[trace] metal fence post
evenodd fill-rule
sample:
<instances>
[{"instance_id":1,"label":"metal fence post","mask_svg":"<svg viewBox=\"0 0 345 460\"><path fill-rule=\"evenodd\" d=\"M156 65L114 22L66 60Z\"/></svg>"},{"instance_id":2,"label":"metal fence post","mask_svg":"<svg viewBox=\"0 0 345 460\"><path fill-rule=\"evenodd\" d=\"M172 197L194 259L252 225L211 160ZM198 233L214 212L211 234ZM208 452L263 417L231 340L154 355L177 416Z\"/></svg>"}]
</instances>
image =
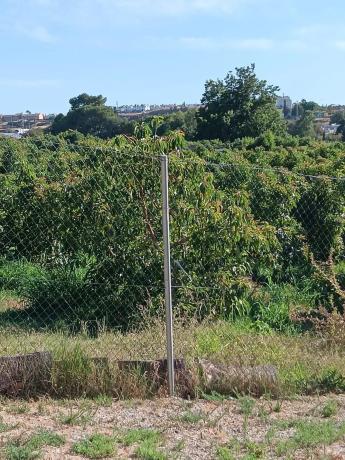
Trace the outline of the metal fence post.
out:
<instances>
[{"instance_id":1,"label":"metal fence post","mask_svg":"<svg viewBox=\"0 0 345 460\"><path fill-rule=\"evenodd\" d=\"M160 156L161 162L161 176L162 196L162 200L163 220L162 218L163 230L164 258L164 273L165 295L166 317L166 330L167 352L169 394L173 396L175 391L174 372L174 362L173 339L173 322L172 301L171 270L170 247L169 209L169 185L168 178L169 174L168 167L168 158L165 154Z\"/></svg>"}]
</instances>

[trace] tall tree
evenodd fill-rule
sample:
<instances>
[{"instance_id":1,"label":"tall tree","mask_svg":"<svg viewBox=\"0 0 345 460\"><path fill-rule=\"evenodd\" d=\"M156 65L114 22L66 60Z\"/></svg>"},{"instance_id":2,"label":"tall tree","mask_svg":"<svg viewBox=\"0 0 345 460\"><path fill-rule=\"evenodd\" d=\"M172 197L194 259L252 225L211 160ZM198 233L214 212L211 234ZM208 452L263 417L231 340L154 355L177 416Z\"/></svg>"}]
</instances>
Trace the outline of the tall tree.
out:
<instances>
[{"instance_id":1,"label":"tall tree","mask_svg":"<svg viewBox=\"0 0 345 460\"><path fill-rule=\"evenodd\" d=\"M205 85L205 90L201 102L204 106L197 112L197 128L198 138L209 139L233 140L247 136L256 137L269 130L275 134L280 134L286 130L286 125L280 113L276 108L276 94L279 90L278 86L270 85L266 81L258 79L255 72L255 64L251 66L236 68L234 72L229 72L223 80L208 80Z\"/></svg>"},{"instance_id":2,"label":"tall tree","mask_svg":"<svg viewBox=\"0 0 345 460\"><path fill-rule=\"evenodd\" d=\"M102 95L95 96L89 95L87 93L83 93L69 100L71 107L72 111L73 110L86 106L94 105L95 106L104 106L107 100L107 98L102 96Z\"/></svg>"},{"instance_id":3,"label":"tall tree","mask_svg":"<svg viewBox=\"0 0 345 460\"><path fill-rule=\"evenodd\" d=\"M345 121L345 111L337 111L339 112L335 112L331 117L331 123L338 124L343 124Z\"/></svg>"},{"instance_id":4,"label":"tall tree","mask_svg":"<svg viewBox=\"0 0 345 460\"><path fill-rule=\"evenodd\" d=\"M342 135L342 139L345 143L345 118L340 122L340 126L338 127L337 134L341 134Z\"/></svg>"},{"instance_id":5,"label":"tall tree","mask_svg":"<svg viewBox=\"0 0 345 460\"><path fill-rule=\"evenodd\" d=\"M85 93L70 99L71 108L65 117L63 114L58 114L52 125L51 131L54 135L67 130L76 130L84 134L89 134L103 138L109 138L128 131L128 122L120 118L113 108L105 105L107 99L101 95L97 96L92 96Z\"/></svg>"},{"instance_id":6,"label":"tall tree","mask_svg":"<svg viewBox=\"0 0 345 460\"><path fill-rule=\"evenodd\" d=\"M304 112L310 111L314 111L321 107L314 101L308 101L304 99L303 98L300 104Z\"/></svg>"},{"instance_id":7,"label":"tall tree","mask_svg":"<svg viewBox=\"0 0 345 460\"><path fill-rule=\"evenodd\" d=\"M292 134L303 137L309 137L313 138L316 137L315 123L315 119L314 112L312 111L304 111L304 112L300 119L296 122L292 128Z\"/></svg>"}]
</instances>

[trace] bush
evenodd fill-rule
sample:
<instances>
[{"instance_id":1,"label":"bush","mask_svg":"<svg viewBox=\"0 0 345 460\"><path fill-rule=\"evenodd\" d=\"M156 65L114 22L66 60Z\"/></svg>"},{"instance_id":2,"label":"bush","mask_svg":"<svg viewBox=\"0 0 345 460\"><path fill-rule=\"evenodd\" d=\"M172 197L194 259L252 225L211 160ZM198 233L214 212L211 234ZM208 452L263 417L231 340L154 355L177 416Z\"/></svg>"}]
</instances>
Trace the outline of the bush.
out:
<instances>
[{"instance_id":1,"label":"bush","mask_svg":"<svg viewBox=\"0 0 345 460\"><path fill-rule=\"evenodd\" d=\"M182 149L182 134L171 134L164 138L131 139L120 137L106 141L69 132L59 136L42 136L18 141L0 140L0 252L2 256L0 267L0 289L13 289L26 302L27 310L6 312L0 318L2 324L13 319L31 327L66 325L69 330L79 330L81 321L91 326L90 335L97 335L98 324L129 330L140 326L142 316L159 315L164 299L162 259L160 164L157 157L163 152L169 152L172 266L174 284L183 287L174 291L175 313L183 317L233 319L248 316L257 320L260 326L285 330L290 328L290 311L302 304L309 308L320 304L342 308L344 296L340 274L333 276L332 267L345 257L344 181L313 179L315 175L342 175L345 168L345 155L340 145L299 140L297 147L289 136L275 138L267 131L257 140L245 138L228 145L217 140L194 143ZM295 294L305 279L313 280L311 295Z\"/></svg>"}]
</instances>

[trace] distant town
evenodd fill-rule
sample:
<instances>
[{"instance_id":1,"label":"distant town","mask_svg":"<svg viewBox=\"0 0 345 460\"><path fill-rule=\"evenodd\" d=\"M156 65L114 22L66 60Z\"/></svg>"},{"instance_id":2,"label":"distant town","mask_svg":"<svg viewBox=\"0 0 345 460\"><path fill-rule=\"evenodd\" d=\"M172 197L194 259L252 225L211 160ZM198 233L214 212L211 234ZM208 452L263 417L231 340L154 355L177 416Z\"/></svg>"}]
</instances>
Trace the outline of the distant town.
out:
<instances>
[{"instance_id":1,"label":"distant town","mask_svg":"<svg viewBox=\"0 0 345 460\"><path fill-rule=\"evenodd\" d=\"M32 132L44 132L48 131L57 114L32 113L29 111L12 114L0 114L0 135L9 137L18 138L22 137ZM184 104L167 104L155 105L144 104L122 105L113 107L120 117L123 117L129 120L136 120L156 115L167 115L174 112L184 111L201 108L200 104ZM314 119L316 130L320 135L325 138L336 135L340 125L331 122L332 115L337 112L345 111L345 106L341 105L320 106L320 109L314 111ZM293 102L289 96L282 95L277 97L276 107L282 112L282 116L288 120L297 120L301 117L300 110L300 102Z\"/></svg>"}]
</instances>

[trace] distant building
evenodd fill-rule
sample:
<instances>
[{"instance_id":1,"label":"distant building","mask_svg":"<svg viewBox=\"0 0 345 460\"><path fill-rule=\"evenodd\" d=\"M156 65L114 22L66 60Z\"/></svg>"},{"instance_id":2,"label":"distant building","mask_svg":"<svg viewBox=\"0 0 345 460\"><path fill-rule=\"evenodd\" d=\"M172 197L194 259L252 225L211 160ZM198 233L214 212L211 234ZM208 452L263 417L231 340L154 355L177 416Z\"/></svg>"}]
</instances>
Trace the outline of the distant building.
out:
<instances>
[{"instance_id":1,"label":"distant building","mask_svg":"<svg viewBox=\"0 0 345 460\"><path fill-rule=\"evenodd\" d=\"M291 98L288 96L278 96L276 102L276 107L281 110L285 111L286 110L291 112L293 104Z\"/></svg>"},{"instance_id":2,"label":"distant building","mask_svg":"<svg viewBox=\"0 0 345 460\"><path fill-rule=\"evenodd\" d=\"M151 106L146 104L137 104L133 105L124 105L117 108L117 111L120 113L140 113L147 112L151 110Z\"/></svg>"},{"instance_id":3,"label":"distant building","mask_svg":"<svg viewBox=\"0 0 345 460\"><path fill-rule=\"evenodd\" d=\"M325 110L324 111L320 110L322 111L316 111L315 114L315 118L318 119L323 119L330 118L330 116L329 112Z\"/></svg>"},{"instance_id":4,"label":"distant building","mask_svg":"<svg viewBox=\"0 0 345 460\"><path fill-rule=\"evenodd\" d=\"M45 119L45 118L44 114L40 113L33 113L35 114L29 113L20 113L16 114L8 114L0 115L0 120L4 122L19 121L23 120L30 121L40 121Z\"/></svg>"},{"instance_id":5,"label":"distant building","mask_svg":"<svg viewBox=\"0 0 345 460\"><path fill-rule=\"evenodd\" d=\"M324 134L326 136L332 135L336 135L340 126L339 124L325 124L320 126L321 130Z\"/></svg>"},{"instance_id":6,"label":"distant building","mask_svg":"<svg viewBox=\"0 0 345 460\"><path fill-rule=\"evenodd\" d=\"M25 135L29 130L27 129L18 129L12 132L4 132L0 131L0 136L13 138L18 139L19 139Z\"/></svg>"}]
</instances>

